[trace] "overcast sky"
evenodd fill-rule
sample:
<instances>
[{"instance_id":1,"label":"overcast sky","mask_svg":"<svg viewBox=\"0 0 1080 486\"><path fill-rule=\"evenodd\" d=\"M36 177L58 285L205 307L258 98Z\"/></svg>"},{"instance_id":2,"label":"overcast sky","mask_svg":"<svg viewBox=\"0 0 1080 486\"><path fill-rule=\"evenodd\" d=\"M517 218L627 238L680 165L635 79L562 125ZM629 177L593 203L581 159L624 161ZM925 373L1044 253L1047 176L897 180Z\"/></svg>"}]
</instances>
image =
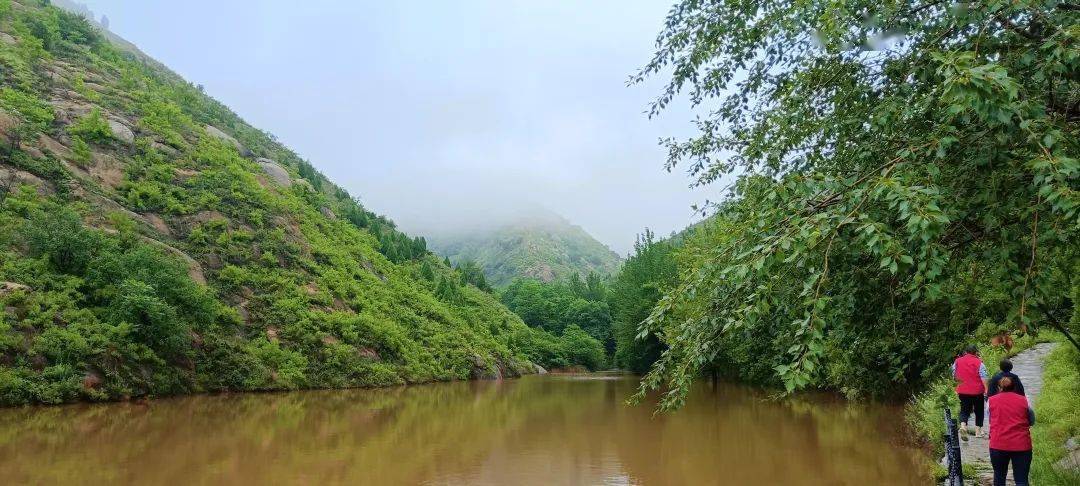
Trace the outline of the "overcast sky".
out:
<instances>
[{"instance_id":1,"label":"overcast sky","mask_svg":"<svg viewBox=\"0 0 1080 486\"><path fill-rule=\"evenodd\" d=\"M685 173L663 171L665 152L657 143L660 137L690 135L692 114L683 105L651 120L643 113L662 85L662 79L645 86L626 87L627 77L648 60L670 2L663 0L553 0L423 1L296 0L230 1L83 0L95 13L108 15L112 29L226 104L253 125L270 132L375 211L389 216L407 231L419 235L432 228L500 217L522 206L537 204L558 212L623 255L631 248L635 235L647 226L662 235L693 222L691 205L715 197L718 188L690 191Z\"/></svg>"}]
</instances>

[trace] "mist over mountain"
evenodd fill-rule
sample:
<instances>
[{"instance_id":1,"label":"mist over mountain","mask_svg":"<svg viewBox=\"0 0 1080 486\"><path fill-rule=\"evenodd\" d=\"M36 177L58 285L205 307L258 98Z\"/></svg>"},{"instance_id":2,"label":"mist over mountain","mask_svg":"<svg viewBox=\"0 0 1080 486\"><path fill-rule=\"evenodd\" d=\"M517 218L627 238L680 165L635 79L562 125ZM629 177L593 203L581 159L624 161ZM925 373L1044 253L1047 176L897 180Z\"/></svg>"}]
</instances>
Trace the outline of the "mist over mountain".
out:
<instances>
[{"instance_id":1,"label":"mist over mountain","mask_svg":"<svg viewBox=\"0 0 1080 486\"><path fill-rule=\"evenodd\" d=\"M506 285L516 278L531 278L546 282L568 278L575 273L584 276L594 272L603 275L610 275L617 271L621 261L619 255L593 237L583 229L556 213L538 206L524 205L509 211L494 211L488 220L465 223L440 225L427 231L417 230L419 234L425 235L430 249L450 259L455 264L471 260L481 265L489 282L496 286Z\"/></svg>"}]
</instances>

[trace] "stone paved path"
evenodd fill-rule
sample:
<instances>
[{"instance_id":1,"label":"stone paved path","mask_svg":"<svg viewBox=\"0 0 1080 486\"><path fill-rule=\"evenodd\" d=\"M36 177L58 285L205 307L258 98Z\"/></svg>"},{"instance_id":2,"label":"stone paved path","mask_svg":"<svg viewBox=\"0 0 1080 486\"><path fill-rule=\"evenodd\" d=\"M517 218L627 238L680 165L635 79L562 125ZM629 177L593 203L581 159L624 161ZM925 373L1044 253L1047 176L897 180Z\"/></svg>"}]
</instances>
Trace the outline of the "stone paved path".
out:
<instances>
[{"instance_id":1,"label":"stone paved path","mask_svg":"<svg viewBox=\"0 0 1080 486\"><path fill-rule=\"evenodd\" d=\"M1043 362L1048 354L1054 349L1056 343L1039 343L1011 358L1014 365L1013 373L1019 376L1023 384L1027 396L1030 403L1034 402L1043 385ZM967 442L961 441L961 457L964 464L974 464L979 473L980 481L976 484L985 485L991 485L993 477L989 459L989 449L988 440L984 438L975 438L972 434ZM998 372L996 363L986 363L988 371L992 374ZM1009 485L1013 484L1010 473ZM974 425L973 417L968 423ZM1038 409L1036 415L1038 419Z\"/></svg>"}]
</instances>

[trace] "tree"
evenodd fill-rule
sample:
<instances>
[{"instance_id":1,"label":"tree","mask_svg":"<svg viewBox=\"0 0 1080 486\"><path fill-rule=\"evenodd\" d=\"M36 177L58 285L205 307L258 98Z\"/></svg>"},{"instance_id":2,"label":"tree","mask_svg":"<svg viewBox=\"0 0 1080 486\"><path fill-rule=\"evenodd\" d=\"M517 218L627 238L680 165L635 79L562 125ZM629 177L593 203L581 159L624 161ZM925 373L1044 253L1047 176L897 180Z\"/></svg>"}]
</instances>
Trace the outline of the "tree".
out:
<instances>
[{"instance_id":1,"label":"tree","mask_svg":"<svg viewBox=\"0 0 1080 486\"><path fill-rule=\"evenodd\" d=\"M571 293L584 299L588 291L585 282L581 278L579 273L575 272L568 279L567 285Z\"/></svg>"},{"instance_id":2,"label":"tree","mask_svg":"<svg viewBox=\"0 0 1080 486\"><path fill-rule=\"evenodd\" d=\"M82 275L102 246L100 235L84 227L80 215L70 208L57 208L50 211L33 214L24 232L31 255L35 257L45 257L58 272L75 275Z\"/></svg>"},{"instance_id":3,"label":"tree","mask_svg":"<svg viewBox=\"0 0 1080 486\"><path fill-rule=\"evenodd\" d=\"M562 350L570 363L580 364L591 370L601 369L605 364L605 356L604 349L600 342L576 325L571 325L564 330L562 337Z\"/></svg>"},{"instance_id":4,"label":"tree","mask_svg":"<svg viewBox=\"0 0 1080 486\"><path fill-rule=\"evenodd\" d=\"M460 272L462 285L468 284L472 285L485 292L491 292L491 288L486 281L482 267L476 262L472 260L465 260L456 268Z\"/></svg>"},{"instance_id":5,"label":"tree","mask_svg":"<svg viewBox=\"0 0 1080 486\"><path fill-rule=\"evenodd\" d=\"M728 202L712 208L737 234L720 240L678 286L664 295L647 322L649 331L661 336L669 347L642 383L642 392L663 386L673 391L663 398L663 408L680 405L698 369L721 356L724 337L760 329L777 330L775 343L783 359L774 369L788 391L812 385L861 388L859 383L836 383L840 374L826 368L833 358L871 374L872 368L834 352L869 336L900 334L955 341L978 325L967 317L981 311L957 304L952 297L969 292L973 272L984 268L999 278L995 283L1011 299L1008 312L987 317L1023 330L1038 325L1036 308L1073 305L1047 277L1076 261L1075 241L1080 205L1077 134L1080 117L1080 11L1068 3L1036 0L974 2L962 8L940 1L871 2L860 0L839 1L711 2L684 0L673 8L658 39L658 52L632 81L671 71L671 80L651 108L655 115L684 92L694 105L713 108L698 121L699 134L689 140L667 140L669 170L685 163L699 186L729 175L738 178ZM933 346L887 348L893 382L913 384L922 377L922 364L941 361L949 350ZM702 312L680 313L685 305L696 305Z\"/></svg>"},{"instance_id":6,"label":"tree","mask_svg":"<svg viewBox=\"0 0 1080 486\"><path fill-rule=\"evenodd\" d=\"M588 300L576 294L572 289L572 280L568 283L553 282L545 283L530 279L516 279L502 292L501 300L509 309L521 317L527 325L558 334L573 326L582 330L597 340L608 353L614 352L615 346L611 329L612 325L611 314L607 302ZM582 290L588 288L582 285Z\"/></svg>"},{"instance_id":7,"label":"tree","mask_svg":"<svg viewBox=\"0 0 1080 486\"><path fill-rule=\"evenodd\" d=\"M677 268L671 243L655 241L653 233L647 229L637 239L634 246L634 254L629 257L612 283L608 300L612 317L612 333L615 344L614 362L616 366L643 374L659 358L663 345L655 334L647 331L639 337L639 327L648 316L664 291L673 284L677 275Z\"/></svg>"},{"instance_id":8,"label":"tree","mask_svg":"<svg viewBox=\"0 0 1080 486\"><path fill-rule=\"evenodd\" d=\"M433 281L435 277L434 271L430 263L426 259L421 263L420 272L420 277L427 281Z\"/></svg>"},{"instance_id":9,"label":"tree","mask_svg":"<svg viewBox=\"0 0 1080 486\"><path fill-rule=\"evenodd\" d=\"M602 277L597 272L591 272L586 276L585 289L582 297L591 301L604 301L607 296L607 290Z\"/></svg>"}]
</instances>

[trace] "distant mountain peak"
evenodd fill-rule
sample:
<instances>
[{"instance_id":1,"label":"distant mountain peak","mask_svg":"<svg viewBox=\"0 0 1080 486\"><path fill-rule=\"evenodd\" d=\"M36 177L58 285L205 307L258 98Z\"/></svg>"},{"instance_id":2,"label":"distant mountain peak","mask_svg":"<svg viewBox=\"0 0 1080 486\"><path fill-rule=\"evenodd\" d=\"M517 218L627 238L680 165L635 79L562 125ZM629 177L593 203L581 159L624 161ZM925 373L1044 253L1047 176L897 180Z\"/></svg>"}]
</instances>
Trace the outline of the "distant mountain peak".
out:
<instances>
[{"instance_id":1,"label":"distant mountain peak","mask_svg":"<svg viewBox=\"0 0 1080 486\"><path fill-rule=\"evenodd\" d=\"M493 220L483 224L467 226L458 231L445 231L428 236L429 246L437 253L447 257L455 263L471 260L482 266L489 281L496 286L506 285L516 278L532 278L544 281L549 281L567 278L576 273L583 276L593 272L608 276L616 271L621 263L620 256L579 227L557 213L540 207L520 212L516 217Z\"/></svg>"}]
</instances>

